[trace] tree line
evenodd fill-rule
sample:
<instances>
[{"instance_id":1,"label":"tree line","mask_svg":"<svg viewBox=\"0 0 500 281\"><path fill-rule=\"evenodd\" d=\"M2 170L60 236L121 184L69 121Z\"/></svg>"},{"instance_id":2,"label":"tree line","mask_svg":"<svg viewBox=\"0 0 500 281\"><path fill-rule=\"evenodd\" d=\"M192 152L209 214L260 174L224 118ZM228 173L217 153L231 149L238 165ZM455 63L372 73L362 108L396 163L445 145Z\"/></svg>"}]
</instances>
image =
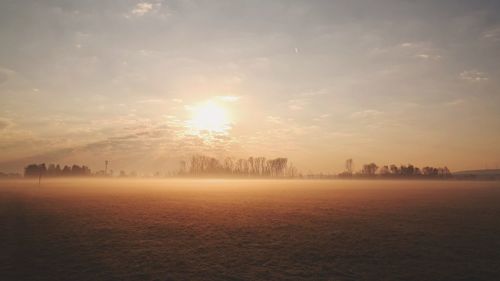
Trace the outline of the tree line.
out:
<instances>
[{"instance_id":1,"label":"tree line","mask_svg":"<svg viewBox=\"0 0 500 281\"><path fill-rule=\"evenodd\" d=\"M187 161L180 161L180 166L179 170L162 174L159 171L147 177L204 177L208 176L233 177L254 177L277 178L302 178L304 177L293 164L289 162L288 158L282 157L271 159L264 157L235 158L231 157L220 159L213 157L199 154L193 156ZM385 165L380 167L374 163L370 163L362 165L360 170L354 172L353 165L353 159L346 160L345 171L337 175L311 174L304 176L307 178L449 178L453 176L447 167L436 167L426 166L422 168L417 167L411 164L405 165ZM114 175L111 169L108 173L106 160L106 169L93 173L90 168L84 165L66 165L62 166L58 164L33 164L27 165L24 169L24 177L28 178L51 177L88 177L92 176L101 177L109 177ZM117 177L137 177L137 172L131 172L127 174L125 171L120 171ZM7 177L3 173L2 178Z\"/></svg>"},{"instance_id":2,"label":"tree line","mask_svg":"<svg viewBox=\"0 0 500 281\"><path fill-rule=\"evenodd\" d=\"M193 155L189 161L190 162L182 161L180 163L180 168L179 175L184 176L235 176L258 177L294 177L298 176L297 169L285 158L266 159L265 157L250 157L246 159L238 159L230 157L227 157L222 160L212 157L204 155Z\"/></svg>"},{"instance_id":3,"label":"tree line","mask_svg":"<svg viewBox=\"0 0 500 281\"><path fill-rule=\"evenodd\" d=\"M426 166L422 168L417 167L411 164L398 166L393 164L380 167L376 163L363 164L361 170L357 172L353 172L353 163L351 158L346 161L346 170L337 176L342 178L357 177L373 177L396 178L447 178L452 177L452 174L447 167L436 167Z\"/></svg>"},{"instance_id":4,"label":"tree line","mask_svg":"<svg viewBox=\"0 0 500 281\"><path fill-rule=\"evenodd\" d=\"M44 163L40 164L30 164L24 168L24 177L30 178L43 177L65 177L76 176L83 177L92 175L90 168L84 165L80 166L75 164L71 166L66 165L62 167L58 164L49 164L48 166Z\"/></svg>"}]
</instances>

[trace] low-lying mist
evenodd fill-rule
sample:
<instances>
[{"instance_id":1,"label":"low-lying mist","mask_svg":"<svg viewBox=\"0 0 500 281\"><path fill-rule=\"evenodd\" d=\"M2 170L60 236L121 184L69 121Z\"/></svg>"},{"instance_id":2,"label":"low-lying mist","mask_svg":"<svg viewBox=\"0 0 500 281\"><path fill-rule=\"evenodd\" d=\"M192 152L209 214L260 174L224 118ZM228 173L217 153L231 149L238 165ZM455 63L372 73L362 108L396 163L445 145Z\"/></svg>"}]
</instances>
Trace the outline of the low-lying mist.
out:
<instances>
[{"instance_id":1,"label":"low-lying mist","mask_svg":"<svg viewBox=\"0 0 500 281\"><path fill-rule=\"evenodd\" d=\"M0 280L7 280L106 280L382 280L454 280L458 279L493 280L499 275L500 245L497 238L500 233L500 187L498 182L432 181L363 181L192 179L85 179L70 178L62 179L20 180L0 180Z\"/></svg>"}]
</instances>

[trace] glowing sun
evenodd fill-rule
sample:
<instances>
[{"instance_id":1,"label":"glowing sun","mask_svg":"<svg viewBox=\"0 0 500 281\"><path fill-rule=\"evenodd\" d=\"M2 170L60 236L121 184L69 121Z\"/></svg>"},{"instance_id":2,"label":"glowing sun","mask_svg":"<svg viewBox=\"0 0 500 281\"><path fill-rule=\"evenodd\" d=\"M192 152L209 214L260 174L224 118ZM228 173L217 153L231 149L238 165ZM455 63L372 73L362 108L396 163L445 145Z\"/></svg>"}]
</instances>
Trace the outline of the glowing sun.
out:
<instances>
[{"instance_id":1,"label":"glowing sun","mask_svg":"<svg viewBox=\"0 0 500 281\"><path fill-rule=\"evenodd\" d=\"M191 120L189 122L189 126L193 131L198 132L205 132L226 133L230 126L230 119L228 114L225 109L214 102L209 101L195 107L192 111L193 115Z\"/></svg>"}]
</instances>

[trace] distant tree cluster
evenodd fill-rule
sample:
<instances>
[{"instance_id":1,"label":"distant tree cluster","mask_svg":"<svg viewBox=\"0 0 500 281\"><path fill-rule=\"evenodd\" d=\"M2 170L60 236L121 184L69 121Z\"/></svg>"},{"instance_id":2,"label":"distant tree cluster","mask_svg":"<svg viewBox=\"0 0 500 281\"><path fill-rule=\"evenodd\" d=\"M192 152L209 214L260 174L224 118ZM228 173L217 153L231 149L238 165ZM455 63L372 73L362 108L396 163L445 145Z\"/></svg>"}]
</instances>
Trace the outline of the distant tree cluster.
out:
<instances>
[{"instance_id":1,"label":"distant tree cluster","mask_svg":"<svg viewBox=\"0 0 500 281\"><path fill-rule=\"evenodd\" d=\"M359 172L355 173L352 172L352 159L346 160L346 167L350 167L350 169L346 169L346 171L340 174L339 173L339 177L373 177L396 178L447 178L452 176L450 170L446 167L432 167L426 166L421 169L411 164L407 165L402 165L398 166L393 164L380 167L374 163L364 164Z\"/></svg>"},{"instance_id":2,"label":"distant tree cluster","mask_svg":"<svg viewBox=\"0 0 500 281\"><path fill-rule=\"evenodd\" d=\"M293 165L289 163L287 158L266 159L265 157L250 157L247 159L237 159L229 157L226 158L221 161L216 158L203 155L196 155L191 158L189 163L181 161L179 175L202 176L218 175L229 176L267 177L294 177L298 176L297 170Z\"/></svg>"},{"instance_id":3,"label":"distant tree cluster","mask_svg":"<svg viewBox=\"0 0 500 281\"><path fill-rule=\"evenodd\" d=\"M410 164L406 166L402 165L398 168L396 165L384 166L381 168L379 173L384 176L408 177L417 177L421 176L428 177L449 177L452 175L450 171L447 167L432 167L426 166L421 169Z\"/></svg>"},{"instance_id":4,"label":"distant tree cluster","mask_svg":"<svg viewBox=\"0 0 500 281\"><path fill-rule=\"evenodd\" d=\"M84 177L92 175L91 171L88 167L84 165L80 166L78 165L74 165L70 166L66 165L62 168L59 164L49 164L47 167L45 163L40 164L30 164L24 168L24 177L30 178L31 177L41 177L39 176L48 177L68 177L73 176Z\"/></svg>"}]
</instances>

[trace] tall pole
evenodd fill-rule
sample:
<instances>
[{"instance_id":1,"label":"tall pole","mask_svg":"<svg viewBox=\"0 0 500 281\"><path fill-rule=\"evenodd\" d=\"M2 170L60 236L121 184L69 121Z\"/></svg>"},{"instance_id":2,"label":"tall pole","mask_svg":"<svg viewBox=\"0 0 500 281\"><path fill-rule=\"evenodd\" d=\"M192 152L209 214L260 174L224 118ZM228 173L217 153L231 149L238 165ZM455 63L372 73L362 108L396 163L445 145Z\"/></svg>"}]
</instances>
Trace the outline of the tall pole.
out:
<instances>
[{"instance_id":1,"label":"tall pole","mask_svg":"<svg viewBox=\"0 0 500 281\"><path fill-rule=\"evenodd\" d=\"M107 170L109 161L107 160L105 160L105 176L107 176Z\"/></svg>"}]
</instances>

